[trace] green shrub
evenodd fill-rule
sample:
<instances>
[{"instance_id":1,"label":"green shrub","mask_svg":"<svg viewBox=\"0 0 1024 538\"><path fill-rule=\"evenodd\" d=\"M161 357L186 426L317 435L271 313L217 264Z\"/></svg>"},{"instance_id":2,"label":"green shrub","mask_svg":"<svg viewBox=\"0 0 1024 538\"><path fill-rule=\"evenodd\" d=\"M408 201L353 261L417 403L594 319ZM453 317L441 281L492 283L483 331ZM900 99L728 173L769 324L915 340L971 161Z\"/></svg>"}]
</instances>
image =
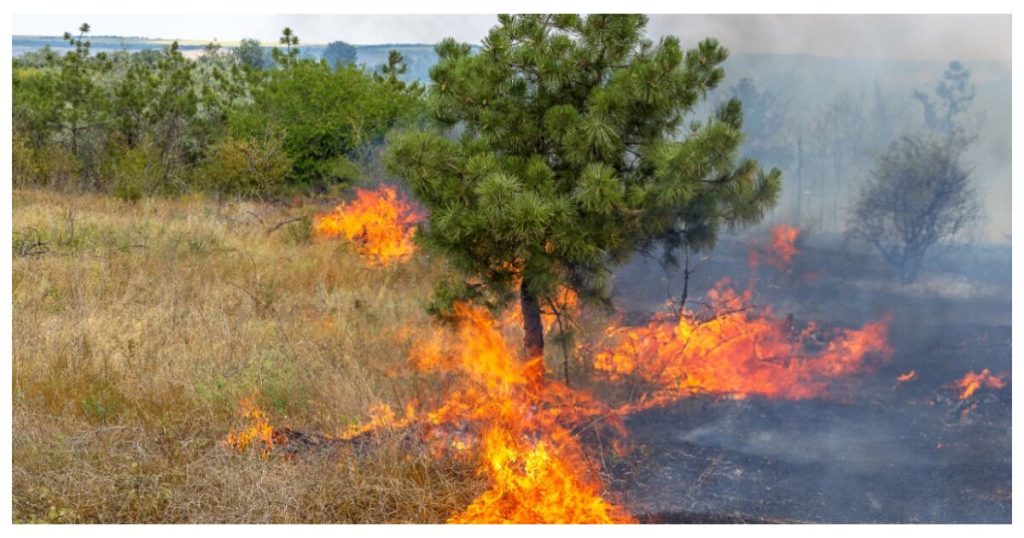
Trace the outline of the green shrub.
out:
<instances>
[{"instance_id":1,"label":"green shrub","mask_svg":"<svg viewBox=\"0 0 1024 538\"><path fill-rule=\"evenodd\" d=\"M333 70L326 62L296 61L268 73L267 78L253 90L253 105L235 111L229 120L231 131L237 136L250 137L259 135L270 125L282 126L282 147L292 161L292 167L287 178L289 183L322 188L351 182L362 174L354 162L368 145L381 141L389 128L412 115L417 109L418 93L376 78L352 65Z\"/></svg>"},{"instance_id":2,"label":"green shrub","mask_svg":"<svg viewBox=\"0 0 1024 538\"><path fill-rule=\"evenodd\" d=\"M150 196L168 190L164 180L167 176L167 172L162 165L159 149L148 140L144 140L140 145L133 147L116 143L108 152L108 157L104 160L103 173L104 181L119 199L135 202L145 196Z\"/></svg>"},{"instance_id":3,"label":"green shrub","mask_svg":"<svg viewBox=\"0 0 1024 538\"><path fill-rule=\"evenodd\" d=\"M259 136L240 138L226 138L213 146L199 171L199 185L221 193L255 197L262 197L278 191L292 165L291 160L283 150L280 136L273 130L268 129Z\"/></svg>"},{"instance_id":4,"label":"green shrub","mask_svg":"<svg viewBox=\"0 0 1024 538\"><path fill-rule=\"evenodd\" d=\"M67 188L78 182L80 164L73 154L63 147L55 143L45 143L40 147L33 147L29 139L19 133L15 133L12 140L12 183L16 186L46 186L60 188Z\"/></svg>"}]
</instances>

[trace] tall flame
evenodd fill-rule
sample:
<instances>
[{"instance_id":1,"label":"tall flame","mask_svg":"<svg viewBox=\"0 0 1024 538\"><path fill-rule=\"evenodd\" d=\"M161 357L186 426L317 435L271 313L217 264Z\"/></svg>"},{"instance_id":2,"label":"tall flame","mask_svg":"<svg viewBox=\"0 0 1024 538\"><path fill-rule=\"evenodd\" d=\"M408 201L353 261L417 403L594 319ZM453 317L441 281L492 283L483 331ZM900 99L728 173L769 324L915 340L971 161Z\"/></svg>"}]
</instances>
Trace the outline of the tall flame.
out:
<instances>
[{"instance_id":1,"label":"tall flame","mask_svg":"<svg viewBox=\"0 0 1024 538\"><path fill-rule=\"evenodd\" d=\"M624 511L601 497L602 484L592 463L585 455L571 428L589 418L609 413L608 409L590 396L545 377L541 358L522 360L503 337L498 323L484 310L459 304L455 309L458 320L458 335L454 341L440 337L417 348L416 364L426 371L456 373L459 381L441 405L426 416L432 424L457 424L480 435L482 472L489 477L492 486L460 514L450 518L454 523L607 523L632 521Z\"/></svg>"},{"instance_id":2,"label":"tall flame","mask_svg":"<svg viewBox=\"0 0 1024 538\"><path fill-rule=\"evenodd\" d=\"M423 219L423 215L408 202L399 197L394 187L386 184L374 190L356 189L355 197L350 201L339 205L331 212L317 217L314 222L314 234L324 237L342 237L355 243L359 251L381 265L407 260L415 251L414 235L417 223Z\"/></svg>"}]
</instances>

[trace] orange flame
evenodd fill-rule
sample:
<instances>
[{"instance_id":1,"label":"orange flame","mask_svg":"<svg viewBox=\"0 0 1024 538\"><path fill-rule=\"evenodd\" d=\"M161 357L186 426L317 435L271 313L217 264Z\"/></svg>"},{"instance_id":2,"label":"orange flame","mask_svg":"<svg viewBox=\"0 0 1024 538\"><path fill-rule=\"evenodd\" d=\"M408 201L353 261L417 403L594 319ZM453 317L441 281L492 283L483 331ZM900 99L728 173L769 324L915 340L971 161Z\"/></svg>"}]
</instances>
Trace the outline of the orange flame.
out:
<instances>
[{"instance_id":1,"label":"orange flame","mask_svg":"<svg viewBox=\"0 0 1024 538\"><path fill-rule=\"evenodd\" d=\"M270 424L269 419L264 411L257 406L250 398L243 398L240 403L241 416L250 421L249 426L237 432L229 433L223 441L226 445L233 448L239 452L244 452L252 448L257 448L264 459L268 457L277 440L274 429Z\"/></svg>"},{"instance_id":2,"label":"orange flame","mask_svg":"<svg viewBox=\"0 0 1024 538\"><path fill-rule=\"evenodd\" d=\"M410 403L401 417L385 404L372 407L367 423L351 426L339 436L346 439L381 429L421 425L426 441L443 441L444 446L464 450L471 447L479 458L478 472L489 479L490 487L450 521L454 523L614 523L634 521L624 509L602 497L603 486L594 458L589 458L577 434L592 427L608 428L625 438L624 415L699 393L793 399L824 397L845 378L872 369L877 361L889 359L888 320L866 324L861 329L824 331L812 323L800 330L788 318L775 318L770 309L752 308L752 288L738 295L724 278L709 294L710 305L700 313L684 311L674 318L666 314L655 316L646 326L634 328L611 326L606 333L615 340L609 349L597 353L593 365L601 376L612 381L628 379L646 384L646 394L617 408L547 376L542 356L523 360L503 335L503 325L482 308L455 304L456 330L438 330L413 347L412 362L419 370L443 377L448 390L422 412ZM256 440L273 447L274 432L259 409L246 414L255 421L249 430L228 436L229 444L243 450ZM559 294L563 306L575 305L575 294Z\"/></svg>"},{"instance_id":3,"label":"orange flame","mask_svg":"<svg viewBox=\"0 0 1024 538\"><path fill-rule=\"evenodd\" d=\"M970 397L977 391L983 387L995 389L1000 389L1005 387L1005 380L1006 374L993 375L987 367L980 373L975 373L973 370L969 372L962 378L954 383L953 387L959 390L959 400L965 400Z\"/></svg>"},{"instance_id":4,"label":"orange flame","mask_svg":"<svg viewBox=\"0 0 1024 538\"><path fill-rule=\"evenodd\" d=\"M713 316L701 323L693 312L685 312L676 320L666 317L657 317L646 326L635 328L612 327L608 333L619 340L611 349L597 353L594 365L612 380L630 377L644 381L652 387L645 400L627 406L628 411L660 405L698 393L720 394L740 398L754 395L772 398L795 400L827 396L837 382L851 375L871 370L874 366L871 357L890 358L891 351L887 343L888 320L866 324L859 330L834 330L827 342L819 343L820 332L814 323L802 331L796 331L790 320L775 318L768 308L758 312L751 307L751 290L739 295L730 288L728 279L722 279L709 294Z\"/></svg>"},{"instance_id":5,"label":"orange flame","mask_svg":"<svg viewBox=\"0 0 1024 538\"><path fill-rule=\"evenodd\" d=\"M897 383L904 383L909 381L915 379L917 375L916 370L913 369L908 372L897 376Z\"/></svg>"},{"instance_id":6,"label":"orange flame","mask_svg":"<svg viewBox=\"0 0 1024 538\"><path fill-rule=\"evenodd\" d=\"M544 332L550 332L557 322L559 314L566 315L573 317L579 312L579 299L577 293L568 287L560 287L549 300L541 303L541 320ZM516 307L507 311L503 319L504 325L519 325L523 322L521 310Z\"/></svg>"},{"instance_id":7,"label":"orange flame","mask_svg":"<svg viewBox=\"0 0 1024 538\"><path fill-rule=\"evenodd\" d=\"M450 523L614 523L631 521L620 509L607 503L599 494L599 483L584 480L577 469L579 462L565 456L564 451L542 440L532 444L519 442L504 428L493 428L485 433L483 443L487 474L492 478L492 487L473 502L461 513L451 518Z\"/></svg>"},{"instance_id":8,"label":"orange flame","mask_svg":"<svg viewBox=\"0 0 1024 538\"><path fill-rule=\"evenodd\" d=\"M438 331L428 340L414 347L413 363L422 371L454 376L455 383L437 407L419 416L421 422L437 427L444 425L466 436L449 443L457 448L465 447L467 438L480 448L480 472L490 479L491 487L464 510L449 520L455 523L607 523L632 521L624 511L601 497L602 483L571 429L585 420L613 413L586 393L577 391L546 377L541 358L522 360L502 335L502 326L483 309L456 304L457 329L454 334ZM612 427L622 430L621 422L614 416L607 419ZM372 423L352 430L367 430L379 427ZM407 410L410 421L415 413Z\"/></svg>"},{"instance_id":9,"label":"orange flame","mask_svg":"<svg viewBox=\"0 0 1024 538\"><path fill-rule=\"evenodd\" d=\"M399 198L394 187L384 184L375 190L356 189L355 198L338 206L330 213L318 216L314 222L314 234L323 237L343 237L355 243L359 251L381 265L407 260L416 250L413 238L417 224L424 216L409 203Z\"/></svg>"},{"instance_id":10,"label":"orange flame","mask_svg":"<svg viewBox=\"0 0 1024 538\"><path fill-rule=\"evenodd\" d=\"M352 425L337 437L341 439L351 439L365 433L385 429L400 429L409 425L416 419L416 414L414 406L411 403L406 406L404 417L398 417L389 405L382 403L377 403L370 408L370 420L364 423Z\"/></svg>"},{"instance_id":11,"label":"orange flame","mask_svg":"<svg viewBox=\"0 0 1024 538\"><path fill-rule=\"evenodd\" d=\"M748 262L751 267L757 267L763 253L765 263L782 270L787 270L791 268L793 260L799 252L795 245L801 231L798 227L783 225L776 225L771 230L771 244L761 253L756 249L752 249L749 255Z\"/></svg>"}]
</instances>

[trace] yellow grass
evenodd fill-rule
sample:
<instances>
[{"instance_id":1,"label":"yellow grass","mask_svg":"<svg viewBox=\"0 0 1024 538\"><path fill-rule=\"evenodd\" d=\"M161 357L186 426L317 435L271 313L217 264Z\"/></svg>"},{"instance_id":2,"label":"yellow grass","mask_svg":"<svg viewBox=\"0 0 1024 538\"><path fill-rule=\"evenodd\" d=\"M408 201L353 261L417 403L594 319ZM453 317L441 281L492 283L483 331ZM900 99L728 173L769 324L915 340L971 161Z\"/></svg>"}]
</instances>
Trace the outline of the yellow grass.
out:
<instances>
[{"instance_id":1,"label":"yellow grass","mask_svg":"<svg viewBox=\"0 0 1024 538\"><path fill-rule=\"evenodd\" d=\"M385 434L372 449L348 456L260 459L257 454L237 454L218 444L227 432L245 425L238 415L238 401L252 395L278 425L332 432L364 417L371 404L381 401L400 407L407 401L434 390L429 381L407 374L408 328L430 326L423 306L442 267L421 255L393 269L373 269L341 242L308 239L308 220L287 224L268 234L273 224L314 212L313 208L244 203L219 204L203 199L143 201L134 205L101 196L18 189L13 198L13 509L15 522L440 522L467 505L485 484L467 466L411 453Z\"/></svg>"}]
</instances>

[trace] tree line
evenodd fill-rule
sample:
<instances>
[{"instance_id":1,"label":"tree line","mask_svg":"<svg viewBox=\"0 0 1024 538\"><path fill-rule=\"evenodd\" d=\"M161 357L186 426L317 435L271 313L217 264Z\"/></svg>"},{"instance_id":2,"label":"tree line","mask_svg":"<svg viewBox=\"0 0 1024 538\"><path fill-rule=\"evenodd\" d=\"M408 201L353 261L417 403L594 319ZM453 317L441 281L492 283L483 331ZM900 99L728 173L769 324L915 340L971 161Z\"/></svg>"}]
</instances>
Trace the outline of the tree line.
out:
<instances>
[{"instance_id":1,"label":"tree line","mask_svg":"<svg viewBox=\"0 0 1024 538\"><path fill-rule=\"evenodd\" d=\"M89 25L84 23L75 34L64 34L72 50L60 56L45 48L13 60L13 134L14 180L16 184L99 190L129 199L197 190L251 197L271 197L294 191L323 190L357 180L370 152L380 145L386 132L394 126L415 121L421 116L423 87L402 82L398 77L404 70L404 59L396 51L382 69L369 70L355 66L355 48L342 42L333 43L322 61L301 57L298 37L286 27L278 45L268 51L252 39L229 51L212 44L196 59L185 58L176 42L160 50L90 54Z\"/></svg>"}]
</instances>

